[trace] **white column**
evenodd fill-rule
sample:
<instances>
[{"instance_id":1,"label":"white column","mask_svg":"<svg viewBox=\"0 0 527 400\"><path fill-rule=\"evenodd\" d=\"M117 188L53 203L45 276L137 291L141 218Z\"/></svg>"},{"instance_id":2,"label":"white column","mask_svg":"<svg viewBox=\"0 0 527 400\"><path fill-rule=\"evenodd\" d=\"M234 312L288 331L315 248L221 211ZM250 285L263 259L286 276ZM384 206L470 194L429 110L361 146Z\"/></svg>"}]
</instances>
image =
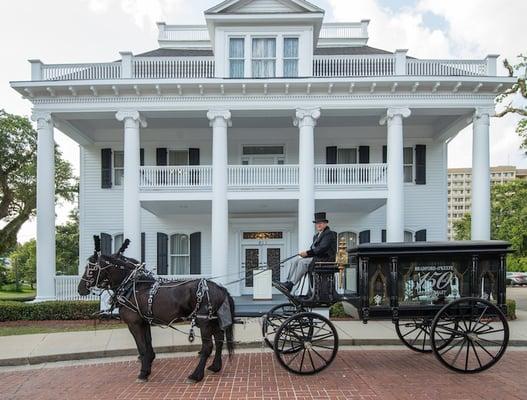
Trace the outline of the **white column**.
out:
<instances>
[{"instance_id":1,"label":"white column","mask_svg":"<svg viewBox=\"0 0 527 400\"><path fill-rule=\"evenodd\" d=\"M221 277L216 280L220 283L226 283L230 278L225 276L233 271L228 271L228 244L229 231L227 190L228 180L228 148L227 131L229 126L231 126L231 113L227 110L211 110L207 114L212 130L212 190L213 194L212 201L212 210L211 233L212 274L213 277Z\"/></svg>"},{"instance_id":2,"label":"white column","mask_svg":"<svg viewBox=\"0 0 527 400\"><path fill-rule=\"evenodd\" d=\"M494 109L477 109L473 118L473 138L472 161L472 199L471 240L490 240L491 213L490 192L490 164L489 141L489 132L490 116L494 114Z\"/></svg>"},{"instance_id":3,"label":"white column","mask_svg":"<svg viewBox=\"0 0 527 400\"><path fill-rule=\"evenodd\" d=\"M140 260L141 254L141 218L139 194L139 189L140 147L140 127L146 127L146 122L138 111L128 110L121 110L116 113L117 120L124 122L124 169L123 192L123 233L124 239L128 238L131 242L125 254L127 256Z\"/></svg>"},{"instance_id":4,"label":"white column","mask_svg":"<svg viewBox=\"0 0 527 400\"><path fill-rule=\"evenodd\" d=\"M37 254L36 281L37 291L35 301L53 300L55 296L55 284L54 280L56 271L55 216L55 171L53 122L50 113L40 112L34 112L32 118L37 124L38 139L37 146L37 214Z\"/></svg>"},{"instance_id":5,"label":"white column","mask_svg":"<svg viewBox=\"0 0 527 400\"><path fill-rule=\"evenodd\" d=\"M386 229L387 233L386 238L387 242L404 242L404 181L403 158L403 118L410 116L411 112L408 108L389 108L385 117L381 119L380 124L387 123L387 185L388 193L386 209Z\"/></svg>"},{"instance_id":6,"label":"white column","mask_svg":"<svg viewBox=\"0 0 527 400\"><path fill-rule=\"evenodd\" d=\"M299 128L299 190L298 213L298 250L300 251L308 249L312 241L314 231L312 222L315 210L314 181L314 129L317 121L321 115L320 108L312 109L297 109L295 116L294 125Z\"/></svg>"}]
</instances>

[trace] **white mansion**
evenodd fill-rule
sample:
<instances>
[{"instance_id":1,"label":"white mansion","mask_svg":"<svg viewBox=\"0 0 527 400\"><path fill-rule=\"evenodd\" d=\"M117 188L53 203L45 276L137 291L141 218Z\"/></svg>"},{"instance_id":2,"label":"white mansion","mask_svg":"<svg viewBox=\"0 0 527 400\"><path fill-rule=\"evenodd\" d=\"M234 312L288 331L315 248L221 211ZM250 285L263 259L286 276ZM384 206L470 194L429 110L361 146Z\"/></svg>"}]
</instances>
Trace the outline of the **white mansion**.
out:
<instances>
[{"instance_id":1,"label":"white mansion","mask_svg":"<svg viewBox=\"0 0 527 400\"><path fill-rule=\"evenodd\" d=\"M496 54L477 60L417 59L405 50L386 51L368 46L368 20L348 23L323 23L325 11L303 0L228 0L204 12L205 25L169 25L159 22L159 48L138 55L123 51L118 61L83 64L47 64L31 59L31 81L11 82L12 87L33 103L33 118L38 126L37 299L74 298L78 277L55 277L54 192L54 127L80 144L80 268L93 250L92 234L101 234L105 253L115 250L126 237L132 241L126 255L138 258L164 275L217 277L224 283L246 277L229 287L234 295L253 294L252 269L264 264L273 265L275 278L281 274L276 262L309 246L313 233L313 212L327 210L331 227L351 244L373 241L447 240L447 143L468 124L473 124L472 239L490 239L489 119L494 111L494 97L511 86L515 79L497 75Z\"/></svg>"}]
</instances>

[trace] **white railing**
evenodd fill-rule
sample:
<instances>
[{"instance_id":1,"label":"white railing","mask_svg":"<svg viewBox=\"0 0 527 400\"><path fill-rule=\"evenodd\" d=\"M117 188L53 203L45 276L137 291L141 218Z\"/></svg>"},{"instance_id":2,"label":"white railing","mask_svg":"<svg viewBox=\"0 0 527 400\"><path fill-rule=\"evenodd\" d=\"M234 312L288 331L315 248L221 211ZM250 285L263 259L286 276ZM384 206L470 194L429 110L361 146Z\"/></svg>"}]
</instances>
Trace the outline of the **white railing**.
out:
<instances>
[{"instance_id":1,"label":"white railing","mask_svg":"<svg viewBox=\"0 0 527 400\"><path fill-rule=\"evenodd\" d=\"M407 75L420 76L484 76L488 74L486 60L457 60L407 59Z\"/></svg>"},{"instance_id":2,"label":"white railing","mask_svg":"<svg viewBox=\"0 0 527 400\"><path fill-rule=\"evenodd\" d=\"M335 38L351 38L362 37L366 33L362 23L358 22L359 23L335 23L323 24L321 28L319 37L320 39Z\"/></svg>"},{"instance_id":3,"label":"white railing","mask_svg":"<svg viewBox=\"0 0 527 400\"><path fill-rule=\"evenodd\" d=\"M55 276L55 296L57 300L99 300L99 296L90 294L86 296L80 296L78 293L78 286L80 282L80 276L74 275L67 275L62 276Z\"/></svg>"},{"instance_id":4,"label":"white railing","mask_svg":"<svg viewBox=\"0 0 527 400\"><path fill-rule=\"evenodd\" d=\"M194 41L210 41L208 29L206 25L168 25L161 23L158 24L159 31L158 40L161 41L189 42Z\"/></svg>"},{"instance_id":5,"label":"white railing","mask_svg":"<svg viewBox=\"0 0 527 400\"><path fill-rule=\"evenodd\" d=\"M386 185L387 173L387 165L382 163L376 163L372 164L361 164L317 165L315 168L315 185L322 186L354 186L361 185L365 186L376 185Z\"/></svg>"},{"instance_id":6,"label":"white railing","mask_svg":"<svg viewBox=\"0 0 527 400\"><path fill-rule=\"evenodd\" d=\"M42 80L92 80L115 79L121 79L121 62L115 62L113 63L101 63L79 64L56 64L42 65Z\"/></svg>"},{"instance_id":7,"label":"white railing","mask_svg":"<svg viewBox=\"0 0 527 400\"><path fill-rule=\"evenodd\" d=\"M147 78L151 79L192 78L213 78L215 66L214 57L133 57L132 78L144 79Z\"/></svg>"},{"instance_id":8,"label":"white railing","mask_svg":"<svg viewBox=\"0 0 527 400\"><path fill-rule=\"evenodd\" d=\"M140 168L140 189L153 189L174 188L191 189L210 188L212 184L212 166L144 166Z\"/></svg>"},{"instance_id":9,"label":"white railing","mask_svg":"<svg viewBox=\"0 0 527 400\"><path fill-rule=\"evenodd\" d=\"M239 166L229 166L228 171L228 186L239 188L264 187L288 187L298 185L298 165L243 165Z\"/></svg>"},{"instance_id":10,"label":"white railing","mask_svg":"<svg viewBox=\"0 0 527 400\"><path fill-rule=\"evenodd\" d=\"M364 55L342 56L315 56L313 62L313 77L353 77L374 76L387 76L394 75L395 71L395 55L387 54L389 55Z\"/></svg>"}]
</instances>

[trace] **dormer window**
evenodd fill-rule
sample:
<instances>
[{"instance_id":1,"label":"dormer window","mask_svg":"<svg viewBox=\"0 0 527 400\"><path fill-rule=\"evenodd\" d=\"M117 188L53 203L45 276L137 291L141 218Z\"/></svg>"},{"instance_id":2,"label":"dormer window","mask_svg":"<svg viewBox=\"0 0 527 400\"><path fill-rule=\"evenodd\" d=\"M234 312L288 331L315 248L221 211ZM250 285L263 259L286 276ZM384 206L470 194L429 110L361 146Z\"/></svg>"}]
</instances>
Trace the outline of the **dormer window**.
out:
<instances>
[{"instance_id":1,"label":"dormer window","mask_svg":"<svg viewBox=\"0 0 527 400\"><path fill-rule=\"evenodd\" d=\"M229 54L230 72L229 74L230 78L244 78L245 74L244 68L245 60L245 56L244 52L245 42L244 38L230 38L229 50Z\"/></svg>"},{"instance_id":2,"label":"dormer window","mask_svg":"<svg viewBox=\"0 0 527 400\"><path fill-rule=\"evenodd\" d=\"M298 77L299 47L299 38L284 38L284 49L283 60L284 70L283 77Z\"/></svg>"},{"instance_id":3,"label":"dormer window","mask_svg":"<svg viewBox=\"0 0 527 400\"><path fill-rule=\"evenodd\" d=\"M254 78L268 78L276 76L276 38L252 38L252 74Z\"/></svg>"}]
</instances>

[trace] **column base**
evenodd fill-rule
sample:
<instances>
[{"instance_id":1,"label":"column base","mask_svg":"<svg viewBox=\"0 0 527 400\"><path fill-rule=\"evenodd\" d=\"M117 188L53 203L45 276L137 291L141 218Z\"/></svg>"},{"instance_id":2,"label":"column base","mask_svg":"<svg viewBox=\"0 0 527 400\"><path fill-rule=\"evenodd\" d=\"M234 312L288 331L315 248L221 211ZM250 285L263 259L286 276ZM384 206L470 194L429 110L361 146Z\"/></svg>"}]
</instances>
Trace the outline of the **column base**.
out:
<instances>
[{"instance_id":1,"label":"column base","mask_svg":"<svg viewBox=\"0 0 527 400\"><path fill-rule=\"evenodd\" d=\"M34 298L36 299L31 300L30 303L37 303L49 301L55 301L57 300L56 297L52 296L38 296Z\"/></svg>"}]
</instances>

